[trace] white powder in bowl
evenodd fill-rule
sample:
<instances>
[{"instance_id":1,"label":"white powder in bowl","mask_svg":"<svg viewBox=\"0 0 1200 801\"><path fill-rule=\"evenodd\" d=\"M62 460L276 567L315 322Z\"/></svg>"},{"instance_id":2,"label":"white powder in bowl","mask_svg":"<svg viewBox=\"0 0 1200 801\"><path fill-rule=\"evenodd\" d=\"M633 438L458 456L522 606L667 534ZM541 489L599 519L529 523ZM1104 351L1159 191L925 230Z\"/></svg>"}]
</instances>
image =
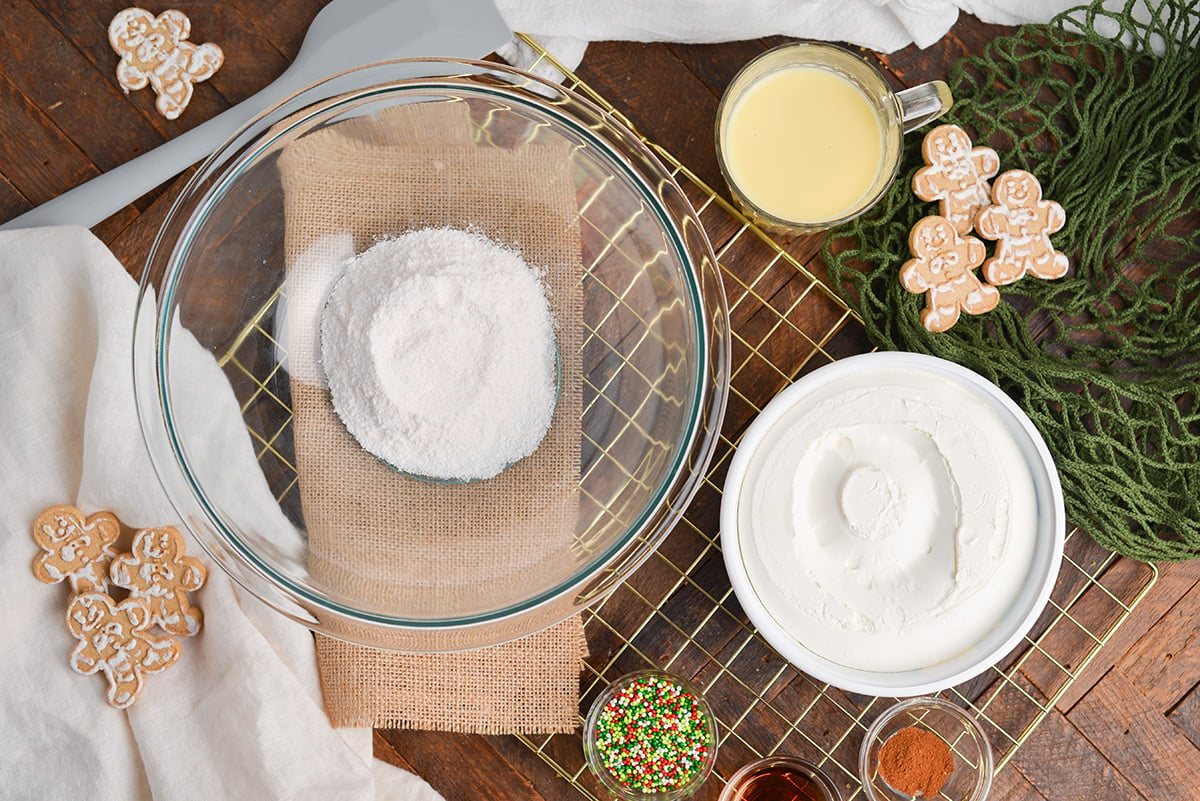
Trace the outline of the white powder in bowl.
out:
<instances>
[{"instance_id":1,"label":"white powder in bowl","mask_svg":"<svg viewBox=\"0 0 1200 801\"><path fill-rule=\"evenodd\" d=\"M328 296L321 320L322 361L336 413L363 448L400 471L415 476L448 480L474 480L492 477L535 450L550 426L558 394L554 323L539 274L516 253L479 234L450 228L429 228L381 241L351 260Z\"/></svg>"}]
</instances>

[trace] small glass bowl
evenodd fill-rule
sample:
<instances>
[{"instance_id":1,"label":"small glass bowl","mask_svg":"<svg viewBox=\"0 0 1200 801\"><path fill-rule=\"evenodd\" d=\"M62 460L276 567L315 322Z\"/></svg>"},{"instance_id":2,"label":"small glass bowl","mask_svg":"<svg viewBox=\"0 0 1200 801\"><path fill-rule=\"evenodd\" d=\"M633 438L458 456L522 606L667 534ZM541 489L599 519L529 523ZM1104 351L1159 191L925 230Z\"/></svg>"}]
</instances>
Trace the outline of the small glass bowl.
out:
<instances>
[{"instance_id":1,"label":"small glass bowl","mask_svg":"<svg viewBox=\"0 0 1200 801\"><path fill-rule=\"evenodd\" d=\"M717 753L717 725L711 706L700 692L688 682L672 674L657 670L645 670L628 674L613 682L599 695L590 708L584 727L583 740L584 755L588 766L606 790L615 796L630 801L676 801L687 797L697 790L710 775ZM681 692L694 698L701 715L707 723L703 744L706 750L693 775L683 783L674 787L667 787L657 791L633 786L619 779L605 764L603 746L599 744L602 712L611 701L627 689L648 682L659 682L677 687Z\"/></svg>"},{"instance_id":2,"label":"small glass bowl","mask_svg":"<svg viewBox=\"0 0 1200 801\"><path fill-rule=\"evenodd\" d=\"M859 774L869 801L911 801L913 796L898 792L888 785L878 773L877 768L879 750L888 739L903 728L914 727L934 733L951 747L954 767L953 771L937 797L955 801L983 801L990 793L993 771L993 754L987 736L977 721L956 704L934 697L918 697L898 703L883 712L867 731L860 750Z\"/></svg>"},{"instance_id":3,"label":"small glass bowl","mask_svg":"<svg viewBox=\"0 0 1200 801\"><path fill-rule=\"evenodd\" d=\"M754 794L754 780L767 774L785 771L796 773L809 779L821 795L822 801L841 801L841 796L834 782L814 764L804 759L783 755L772 755L749 763L743 766L730 777L722 791L718 801L742 801L743 797L760 798L765 796Z\"/></svg>"}]
</instances>

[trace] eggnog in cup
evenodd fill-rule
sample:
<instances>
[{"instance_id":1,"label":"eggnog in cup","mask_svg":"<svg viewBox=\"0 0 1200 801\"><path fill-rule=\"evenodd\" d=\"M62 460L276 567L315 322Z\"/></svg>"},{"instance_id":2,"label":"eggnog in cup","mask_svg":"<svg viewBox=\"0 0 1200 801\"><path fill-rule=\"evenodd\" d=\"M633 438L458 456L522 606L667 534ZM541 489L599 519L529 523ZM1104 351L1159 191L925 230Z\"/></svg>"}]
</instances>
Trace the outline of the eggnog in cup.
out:
<instances>
[{"instance_id":1,"label":"eggnog in cup","mask_svg":"<svg viewBox=\"0 0 1200 801\"><path fill-rule=\"evenodd\" d=\"M775 228L816 231L856 217L875 203L895 177L899 164L903 134L942 115L952 104L948 87L938 80L894 94L876 70L851 52L829 44L802 42L771 49L745 66L732 81L718 109L716 137L719 162L735 198L754 221Z\"/></svg>"}]
</instances>

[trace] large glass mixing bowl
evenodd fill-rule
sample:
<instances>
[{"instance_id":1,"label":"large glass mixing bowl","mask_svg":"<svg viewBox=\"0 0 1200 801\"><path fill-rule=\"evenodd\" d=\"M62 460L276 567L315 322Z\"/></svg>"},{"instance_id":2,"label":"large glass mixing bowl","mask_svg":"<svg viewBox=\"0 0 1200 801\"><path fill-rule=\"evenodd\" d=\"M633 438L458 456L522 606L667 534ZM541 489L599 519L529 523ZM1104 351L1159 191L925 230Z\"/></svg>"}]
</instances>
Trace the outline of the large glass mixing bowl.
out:
<instances>
[{"instance_id":1,"label":"large glass mixing bowl","mask_svg":"<svg viewBox=\"0 0 1200 801\"><path fill-rule=\"evenodd\" d=\"M683 193L647 148L618 121L566 89L494 63L410 59L373 65L320 82L259 116L201 166L171 210L150 252L139 299L134 348L135 389L142 427L155 468L180 516L214 561L272 607L319 632L375 647L412 651L454 650L503 642L557 623L605 596L652 552L679 518L702 478L717 438L727 393L729 340L724 292L710 244ZM542 273L555 318L561 377L555 420L538 450L492 479L466 484L433 484L399 474L361 450L332 411L321 358L319 323L326 293L348 260L378 240L429 227L470 229L519 252Z\"/></svg>"}]
</instances>

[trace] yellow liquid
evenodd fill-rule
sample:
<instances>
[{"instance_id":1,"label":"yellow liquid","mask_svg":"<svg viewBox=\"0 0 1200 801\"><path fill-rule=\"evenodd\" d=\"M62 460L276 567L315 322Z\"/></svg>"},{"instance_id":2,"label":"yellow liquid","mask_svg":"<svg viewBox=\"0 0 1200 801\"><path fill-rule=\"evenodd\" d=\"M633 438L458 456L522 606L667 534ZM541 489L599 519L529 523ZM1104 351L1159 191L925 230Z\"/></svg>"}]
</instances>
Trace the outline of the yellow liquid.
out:
<instances>
[{"instance_id":1,"label":"yellow liquid","mask_svg":"<svg viewBox=\"0 0 1200 801\"><path fill-rule=\"evenodd\" d=\"M814 67L790 67L770 74L752 84L730 110L724 133L723 146L727 168L734 183L753 204L778 218L803 223L818 223L835 219L858 209L878 175L883 157L883 128L879 116L864 93L852 82L830 71Z\"/></svg>"}]
</instances>

